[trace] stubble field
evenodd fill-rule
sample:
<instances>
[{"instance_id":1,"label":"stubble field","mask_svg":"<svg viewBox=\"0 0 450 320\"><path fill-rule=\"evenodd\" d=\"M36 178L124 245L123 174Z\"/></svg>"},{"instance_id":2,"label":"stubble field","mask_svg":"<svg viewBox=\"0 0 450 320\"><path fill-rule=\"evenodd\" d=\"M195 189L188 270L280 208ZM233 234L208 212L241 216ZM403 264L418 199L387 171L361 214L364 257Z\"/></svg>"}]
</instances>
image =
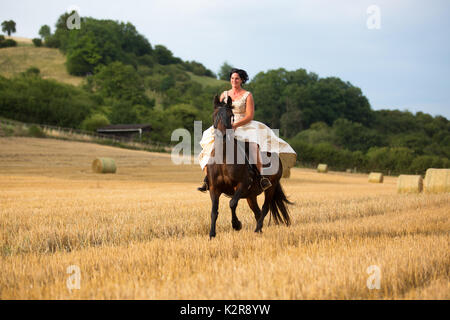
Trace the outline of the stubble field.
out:
<instances>
[{"instance_id":1,"label":"stubble field","mask_svg":"<svg viewBox=\"0 0 450 320\"><path fill-rule=\"evenodd\" d=\"M244 228L239 232L232 230L229 198L221 197L216 239L209 241L210 197L195 190L204 176L197 165L172 165L170 155L120 149L92 144L33 138L0 138L0 299L450 299L449 269L450 194L396 194L396 177L386 177L383 184L368 184L367 175L340 173L320 174L308 169L292 169L290 179L282 179L282 185L289 199L296 203L291 208L292 225L288 227L271 224L267 215L262 234L254 234L254 217L245 200L240 202L237 211ZM116 174L103 175L92 173L90 166L95 157L113 157L118 167Z\"/></svg>"}]
</instances>

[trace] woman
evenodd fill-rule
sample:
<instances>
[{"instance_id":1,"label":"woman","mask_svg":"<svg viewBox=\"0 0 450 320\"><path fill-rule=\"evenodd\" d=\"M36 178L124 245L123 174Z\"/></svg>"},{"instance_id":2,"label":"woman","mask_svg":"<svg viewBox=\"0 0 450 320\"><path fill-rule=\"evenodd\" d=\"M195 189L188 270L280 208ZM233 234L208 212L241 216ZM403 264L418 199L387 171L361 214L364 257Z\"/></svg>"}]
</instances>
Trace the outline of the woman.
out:
<instances>
[{"instance_id":1,"label":"woman","mask_svg":"<svg viewBox=\"0 0 450 320\"><path fill-rule=\"evenodd\" d=\"M225 91L220 95L220 101L227 102L228 98L232 99L234 119L232 126L236 140L249 141L251 157L257 160L257 167L261 176L260 185L264 191L271 186L270 180L262 175L262 165L260 151L267 152L278 152L285 166L292 166L295 162L296 158L296 152L283 140L277 137L272 130L263 123L253 120L254 116L254 102L252 94L241 87L248 81L248 75L244 70L233 68L230 73L231 90ZM202 169L206 172L206 166L211 155L212 150L214 146L214 129L213 126L204 131L202 139L200 143L203 149L199 156L199 162ZM197 189L203 192L209 189L207 176L205 177L203 186ZM284 169L289 171L289 167Z\"/></svg>"}]
</instances>

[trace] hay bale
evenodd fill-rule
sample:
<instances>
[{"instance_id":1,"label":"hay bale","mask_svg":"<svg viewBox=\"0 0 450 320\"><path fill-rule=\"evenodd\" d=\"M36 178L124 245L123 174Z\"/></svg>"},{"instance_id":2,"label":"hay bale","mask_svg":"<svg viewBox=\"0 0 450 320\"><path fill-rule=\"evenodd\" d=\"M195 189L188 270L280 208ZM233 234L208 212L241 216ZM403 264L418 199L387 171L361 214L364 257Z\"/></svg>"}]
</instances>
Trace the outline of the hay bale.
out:
<instances>
[{"instance_id":1,"label":"hay bale","mask_svg":"<svg viewBox=\"0 0 450 320\"><path fill-rule=\"evenodd\" d=\"M322 173L326 173L328 172L328 168L327 164L319 164L317 168L317 172Z\"/></svg>"},{"instance_id":2,"label":"hay bale","mask_svg":"<svg viewBox=\"0 0 450 320\"><path fill-rule=\"evenodd\" d=\"M424 181L424 193L431 193L450 192L450 169L438 169L431 168L427 169Z\"/></svg>"},{"instance_id":3,"label":"hay bale","mask_svg":"<svg viewBox=\"0 0 450 320\"><path fill-rule=\"evenodd\" d=\"M368 181L371 183L383 183L383 174L378 172L371 172L369 175L369 177Z\"/></svg>"},{"instance_id":4,"label":"hay bale","mask_svg":"<svg viewBox=\"0 0 450 320\"><path fill-rule=\"evenodd\" d=\"M418 193L422 192L423 188L423 180L421 176L419 175L401 175L398 177L397 184L397 193Z\"/></svg>"},{"instance_id":5,"label":"hay bale","mask_svg":"<svg viewBox=\"0 0 450 320\"><path fill-rule=\"evenodd\" d=\"M116 165L114 160L110 158L98 158L94 160L92 164L92 168L93 172L98 173L115 173L116 171Z\"/></svg>"},{"instance_id":6,"label":"hay bale","mask_svg":"<svg viewBox=\"0 0 450 320\"><path fill-rule=\"evenodd\" d=\"M352 173L352 169L348 169L350 168L346 169L346 173Z\"/></svg>"}]
</instances>

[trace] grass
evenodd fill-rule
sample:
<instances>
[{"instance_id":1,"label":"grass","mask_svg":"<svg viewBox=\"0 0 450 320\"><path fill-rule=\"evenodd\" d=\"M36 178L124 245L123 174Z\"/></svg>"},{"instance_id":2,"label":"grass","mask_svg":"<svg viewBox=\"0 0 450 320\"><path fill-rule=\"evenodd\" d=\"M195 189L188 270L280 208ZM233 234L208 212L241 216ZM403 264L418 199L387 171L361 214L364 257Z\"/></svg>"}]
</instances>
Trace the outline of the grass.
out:
<instances>
[{"instance_id":1,"label":"grass","mask_svg":"<svg viewBox=\"0 0 450 320\"><path fill-rule=\"evenodd\" d=\"M187 72L193 81L200 83L201 85L205 87L208 86L213 86L226 85L230 83L228 82L223 80L219 80L214 78L204 76L200 76L196 75L191 72Z\"/></svg>"},{"instance_id":2,"label":"grass","mask_svg":"<svg viewBox=\"0 0 450 320\"><path fill-rule=\"evenodd\" d=\"M0 299L450 299L449 194L396 194L396 177L385 177L384 183L375 185L367 182L367 175L338 173L318 174L315 170L294 168L289 179L281 181L286 193L295 204L291 209L293 223L290 227L276 226L267 219L262 234L254 234L255 220L245 201L240 202L237 213L244 227L239 233L232 229L227 197L221 197L216 239L209 241L210 197L195 190L202 180L202 174L197 165L176 166L171 163L170 155L48 139L0 137L0 269ZM118 173L108 175L94 174L89 165L99 156L115 158ZM81 271L81 288L70 292L65 285L69 275L65 272L70 265L78 265ZM377 265L381 271L380 289L369 290L367 267Z\"/></svg>"},{"instance_id":3,"label":"grass","mask_svg":"<svg viewBox=\"0 0 450 320\"><path fill-rule=\"evenodd\" d=\"M5 36L6 39L12 39L17 42L17 46L28 47L34 46L32 39L28 38L21 37L9 36Z\"/></svg>"},{"instance_id":4,"label":"grass","mask_svg":"<svg viewBox=\"0 0 450 320\"><path fill-rule=\"evenodd\" d=\"M83 78L70 75L67 71L65 65L66 58L58 49L42 47L38 48L31 44L31 39L12 37L18 41L18 47L4 48L0 49L0 75L7 77L11 77L25 71L31 67L35 67L39 68L41 77L45 79L54 79L61 82L77 86L82 82Z\"/></svg>"}]
</instances>

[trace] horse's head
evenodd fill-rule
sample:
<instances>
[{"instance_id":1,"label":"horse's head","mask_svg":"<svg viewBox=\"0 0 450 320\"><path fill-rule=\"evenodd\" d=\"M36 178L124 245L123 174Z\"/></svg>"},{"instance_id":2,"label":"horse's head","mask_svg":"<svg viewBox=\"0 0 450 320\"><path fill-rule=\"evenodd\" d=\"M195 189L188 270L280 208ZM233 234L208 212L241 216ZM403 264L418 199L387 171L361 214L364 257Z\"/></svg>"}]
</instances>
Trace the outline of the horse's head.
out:
<instances>
[{"instance_id":1,"label":"horse's head","mask_svg":"<svg viewBox=\"0 0 450 320\"><path fill-rule=\"evenodd\" d=\"M214 99L214 108L213 119L214 129L218 129L224 137L227 129L232 129L232 117L234 117L232 110L233 108L232 103L232 99L228 96L227 103L219 101L219 97L216 95Z\"/></svg>"}]
</instances>

